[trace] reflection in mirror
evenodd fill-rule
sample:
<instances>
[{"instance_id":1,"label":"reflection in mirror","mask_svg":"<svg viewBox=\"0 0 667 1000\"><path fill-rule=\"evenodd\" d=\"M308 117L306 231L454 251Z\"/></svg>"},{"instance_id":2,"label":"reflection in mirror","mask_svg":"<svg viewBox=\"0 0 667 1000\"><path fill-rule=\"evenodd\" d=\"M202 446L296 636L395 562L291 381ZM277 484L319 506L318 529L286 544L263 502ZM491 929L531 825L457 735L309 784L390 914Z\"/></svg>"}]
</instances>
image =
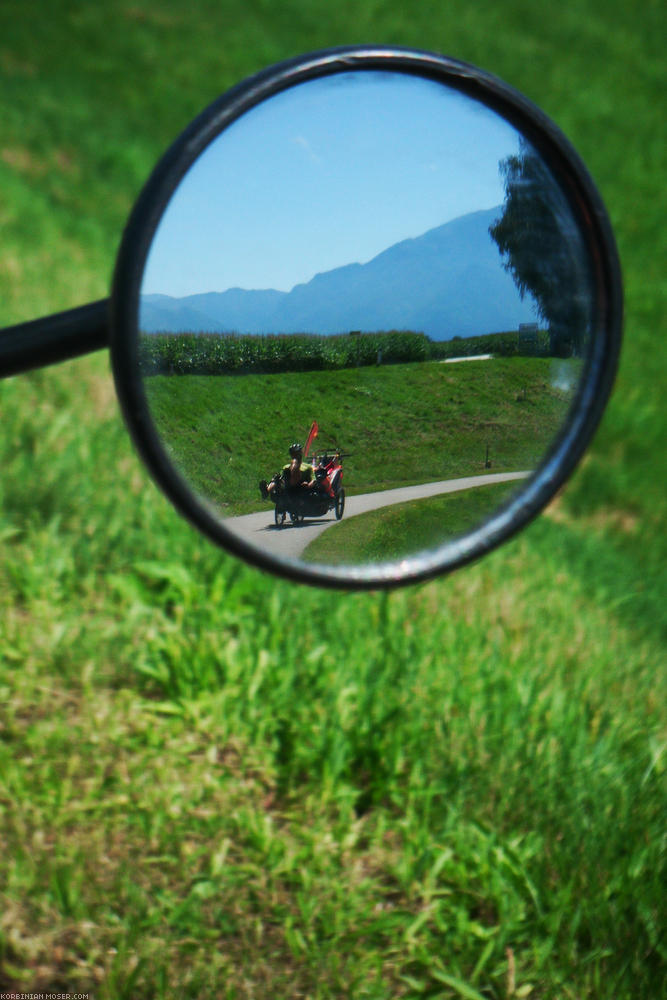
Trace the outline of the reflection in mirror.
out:
<instances>
[{"instance_id":1,"label":"reflection in mirror","mask_svg":"<svg viewBox=\"0 0 667 1000\"><path fill-rule=\"evenodd\" d=\"M342 73L296 85L262 103L230 126L199 157L173 194L150 247L141 289L140 356L148 408L166 450L182 476L226 526L266 553L310 563L355 565L396 561L429 550L476 527L497 510L542 461L570 412L586 358L595 302L585 243L568 202L541 156L501 116L444 84L399 73L368 70Z\"/></svg>"}]
</instances>

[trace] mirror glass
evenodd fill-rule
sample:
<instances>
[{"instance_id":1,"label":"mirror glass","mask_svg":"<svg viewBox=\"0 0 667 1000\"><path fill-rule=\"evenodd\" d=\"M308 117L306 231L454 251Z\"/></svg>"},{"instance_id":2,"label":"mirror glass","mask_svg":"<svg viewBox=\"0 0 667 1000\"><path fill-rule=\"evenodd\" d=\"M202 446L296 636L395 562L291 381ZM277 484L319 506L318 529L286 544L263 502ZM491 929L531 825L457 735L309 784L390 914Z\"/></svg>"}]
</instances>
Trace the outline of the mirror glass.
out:
<instances>
[{"instance_id":1,"label":"mirror glass","mask_svg":"<svg viewBox=\"0 0 667 1000\"><path fill-rule=\"evenodd\" d=\"M226 527L266 553L311 564L352 566L400 561L467 533L497 511L541 463L570 413L585 366L595 301L590 262L577 219L550 169L526 138L495 112L439 82L399 73L363 69L303 82L264 101L221 133L198 158L174 192L153 238L142 281L139 326L141 370L152 420L178 472Z\"/></svg>"}]
</instances>

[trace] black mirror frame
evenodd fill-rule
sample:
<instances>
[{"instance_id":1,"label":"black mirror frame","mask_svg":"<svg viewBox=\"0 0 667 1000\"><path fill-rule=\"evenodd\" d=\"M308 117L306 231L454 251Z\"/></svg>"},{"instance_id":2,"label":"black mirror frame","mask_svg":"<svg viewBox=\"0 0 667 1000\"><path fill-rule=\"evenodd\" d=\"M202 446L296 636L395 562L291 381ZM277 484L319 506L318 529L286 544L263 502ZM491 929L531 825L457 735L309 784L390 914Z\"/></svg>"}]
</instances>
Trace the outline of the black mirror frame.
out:
<instances>
[{"instance_id":1,"label":"black mirror frame","mask_svg":"<svg viewBox=\"0 0 667 1000\"><path fill-rule=\"evenodd\" d=\"M619 357L622 331L622 277L614 238L605 207L582 161L563 134L536 106L508 85L471 65L423 51L364 46L327 50L298 57L263 71L228 91L199 115L165 153L144 188L129 219L118 254L110 303L110 339L112 366L121 407L134 442L155 480L179 511L209 539L249 563L290 580L324 587L375 589L417 582L458 568L482 556L517 532L542 510L569 477L594 434L611 391ZM168 201L192 163L225 128L259 103L296 84L334 73L372 69L412 74L443 83L484 104L513 125L539 151L558 180L582 226L582 232L590 255L597 289L596 320L590 356L570 417L541 464L511 500L478 528L435 549L395 563L333 568L284 560L252 546L227 529L205 502L195 496L175 469L151 421L138 361L138 324L140 288L149 247Z\"/></svg>"}]
</instances>

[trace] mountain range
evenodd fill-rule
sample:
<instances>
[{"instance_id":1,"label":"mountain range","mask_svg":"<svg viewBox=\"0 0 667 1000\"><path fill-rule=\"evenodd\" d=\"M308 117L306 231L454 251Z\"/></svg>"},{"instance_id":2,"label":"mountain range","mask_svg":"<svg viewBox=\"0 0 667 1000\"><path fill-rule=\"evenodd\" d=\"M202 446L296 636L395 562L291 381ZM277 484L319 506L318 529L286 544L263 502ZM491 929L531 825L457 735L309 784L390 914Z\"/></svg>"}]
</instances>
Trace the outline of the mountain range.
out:
<instances>
[{"instance_id":1,"label":"mountain range","mask_svg":"<svg viewBox=\"0 0 667 1000\"><path fill-rule=\"evenodd\" d=\"M463 337L516 329L520 323L536 321L537 315L531 298L522 301L512 278L503 267L499 251L488 230L503 209L499 207L466 214L416 237L399 241L364 264L352 263L315 275L310 281L295 286L291 291L230 289L223 292L200 293L179 298L161 294L142 294L140 324L142 332L308 333L329 334L359 331L410 330L423 332L435 340L446 340L458 335Z\"/></svg>"}]
</instances>

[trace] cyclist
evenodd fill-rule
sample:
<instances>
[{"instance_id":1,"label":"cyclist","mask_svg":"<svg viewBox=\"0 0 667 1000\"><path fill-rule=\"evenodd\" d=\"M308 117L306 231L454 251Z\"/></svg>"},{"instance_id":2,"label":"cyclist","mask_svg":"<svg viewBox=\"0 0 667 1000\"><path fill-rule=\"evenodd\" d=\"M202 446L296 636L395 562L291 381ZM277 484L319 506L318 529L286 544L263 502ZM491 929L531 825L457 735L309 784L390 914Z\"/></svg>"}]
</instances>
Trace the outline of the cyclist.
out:
<instances>
[{"instance_id":1,"label":"cyclist","mask_svg":"<svg viewBox=\"0 0 667 1000\"><path fill-rule=\"evenodd\" d=\"M288 489L296 489L301 487L312 488L315 484L312 466L303 461L303 447L300 443L296 442L289 447L290 462L283 466L282 473L283 481ZM276 488L276 481L268 483L263 479L259 484L260 492L264 499L268 499Z\"/></svg>"}]
</instances>

